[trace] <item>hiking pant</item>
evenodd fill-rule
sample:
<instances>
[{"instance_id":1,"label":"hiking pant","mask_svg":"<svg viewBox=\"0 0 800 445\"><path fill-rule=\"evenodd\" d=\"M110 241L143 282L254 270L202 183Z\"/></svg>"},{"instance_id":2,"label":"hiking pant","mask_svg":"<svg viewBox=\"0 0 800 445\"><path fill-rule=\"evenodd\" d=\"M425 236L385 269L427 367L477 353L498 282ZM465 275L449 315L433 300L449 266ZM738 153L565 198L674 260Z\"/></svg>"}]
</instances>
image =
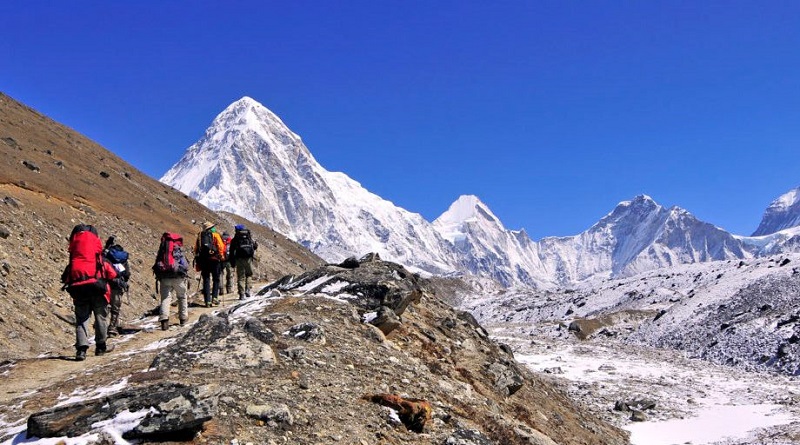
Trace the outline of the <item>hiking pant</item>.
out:
<instances>
[{"instance_id":1,"label":"hiking pant","mask_svg":"<svg viewBox=\"0 0 800 445\"><path fill-rule=\"evenodd\" d=\"M111 288L111 301L109 307L110 314L110 318L108 324L108 332L117 332L122 302L123 289L115 289L113 285Z\"/></svg>"},{"instance_id":2,"label":"hiking pant","mask_svg":"<svg viewBox=\"0 0 800 445\"><path fill-rule=\"evenodd\" d=\"M159 321L169 320L171 301L171 297L174 292L177 299L178 305L178 317L181 322L188 319L188 308L186 294L186 277L177 277L175 278L163 278L159 279L160 293L161 299L159 317Z\"/></svg>"},{"instance_id":3,"label":"hiking pant","mask_svg":"<svg viewBox=\"0 0 800 445\"><path fill-rule=\"evenodd\" d=\"M233 284L233 267L230 261L226 261L222 263L225 274L225 293L228 294L232 292Z\"/></svg>"},{"instance_id":4,"label":"hiking pant","mask_svg":"<svg viewBox=\"0 0 800 445\"><path fill-rule=\"evenodd\" d=\"M217 301L220 289L221 262L213 260L206 260L202 266L201 272L204 300L205 304L209 304L213 301Z\"/></svg>"},{"instance_id":5,"label":"hiking pant","mask_svg":"<svg viewBox=\"0 0 800 445\"><path fill-rule=\"evenodd\" d=\"M250 294L250 283L249 277L253 276L251 261L252 263L252 258L236 258L235 262L237 279L237 289L239 297L241 298L246 294Z\"/></svg>"},{"instance_id":6,"label":"hiking pant","mask_svg":"<svg viewBox=\"0 0 800 445\"><path fill-rule=\"evenodd\" d=\"M108 303L103 293L90 293L88 294L73 296L75 321L76 344L75 343L76 350L86 350L89 346L89 320L92 314L94 314L94 325L95 345L105 344L107 339L107 331Z\"/></svg>"}]
</instances>

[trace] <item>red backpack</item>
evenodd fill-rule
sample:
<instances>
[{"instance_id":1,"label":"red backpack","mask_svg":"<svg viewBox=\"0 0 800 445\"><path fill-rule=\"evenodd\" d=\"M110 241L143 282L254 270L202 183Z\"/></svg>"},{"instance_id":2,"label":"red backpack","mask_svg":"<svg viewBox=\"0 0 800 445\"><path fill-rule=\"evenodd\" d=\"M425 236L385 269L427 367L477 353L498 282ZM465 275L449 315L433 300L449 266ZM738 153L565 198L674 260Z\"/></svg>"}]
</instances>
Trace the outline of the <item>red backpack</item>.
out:
<instances>
[{"instance_id":1,"label":"red backpack","mask_svg":"<svg viewBox=\"0 0 800 445\"><path fill-rule=\"evenodd\" d=\"M102 256L103 246L95 228L90 225L79 224L73 228L69 243L69 262L62 275L62 281L66 290L70 292L84 285L95 286L99 289L105 289L106 284L105 280L106 276Z\"/></svg>"},{"instance_id":2,"label":"red backpack","mask_svg":"<svg viewBox=\"0 0 800 445\"><path fill-rule=\"evenodd\" d=\"M182 251L183 239L179 234L166 232L162 236L161 241L154 265L152 269L157 278L172 278L183 277L188 274L188 263Z\"/></svg>"}]
</instances>

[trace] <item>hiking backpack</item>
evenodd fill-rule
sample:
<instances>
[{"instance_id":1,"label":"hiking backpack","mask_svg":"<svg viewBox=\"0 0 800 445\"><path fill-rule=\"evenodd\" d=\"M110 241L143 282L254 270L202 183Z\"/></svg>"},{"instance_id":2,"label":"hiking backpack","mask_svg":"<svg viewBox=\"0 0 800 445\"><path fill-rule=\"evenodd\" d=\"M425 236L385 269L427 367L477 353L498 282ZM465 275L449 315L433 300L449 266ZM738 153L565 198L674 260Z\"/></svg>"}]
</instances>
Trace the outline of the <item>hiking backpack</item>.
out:
<instances>
[{"instance_id":1,"label":"hiking backpack","mask_svg":"<svg viewBox=\"0 0 800 445\"><path fill-rule=\"evenodd\" d=\"M182 251L183 240L180 235L173 233L165 232L162 236L161 241L154 265L152 269L157 278L169 278L182 277L187 275L189 270L189 265Z\"/></svg>"},{"instance_id":2,"label":"hiking backpack","mask_svg":"<svg viewBox=\"0 0 800 445\"><path fill-rule=\"evenodd\" d=\"M203 230L200 234L200 242L198 256L202 260L209 259L216 256L217 254L214 243L213 234L210 230Z\"/></svg>"},{"instance_id":3,"label":"hiking backpack","mask_svg":"<svg viewBox=\"0 0 800 445\"><path fill-rule=\"evenodd\" d=\"M235 258L252 258L257 248L257 244L252 239L250 231L247 229L243 229L238 231L237 232L238 238L238 243L236 247Z\"/></svg>"},{"instance_id":4,"label":"hiking backpack","mask_svg":"<svg viewBox=\"0 0 800 445\"><path fill-rule=\"evenodd\" d=\"M125 251L123 247L117 244L113 244L105 249L103 253L104 257L108 260L117 271L120 276L126 281L130 278L130 273L128 265L129 253Z\"/></svg>"},{"instance_id":5,"label":"hiking backpack","mask_svg":"<svg viewBox=\"0 0 800 445\"><path fill-rule=\"evenodd\" d=\"M96 230L92 225L78 224L73 228L69 240L69 262L62 274L61 280L64 284L63 288L72 294L79 288L87 286L96 287L98 291L105 290L106 284L102 253L103 249L101 241Z\"/></svg>"}]
</instances>

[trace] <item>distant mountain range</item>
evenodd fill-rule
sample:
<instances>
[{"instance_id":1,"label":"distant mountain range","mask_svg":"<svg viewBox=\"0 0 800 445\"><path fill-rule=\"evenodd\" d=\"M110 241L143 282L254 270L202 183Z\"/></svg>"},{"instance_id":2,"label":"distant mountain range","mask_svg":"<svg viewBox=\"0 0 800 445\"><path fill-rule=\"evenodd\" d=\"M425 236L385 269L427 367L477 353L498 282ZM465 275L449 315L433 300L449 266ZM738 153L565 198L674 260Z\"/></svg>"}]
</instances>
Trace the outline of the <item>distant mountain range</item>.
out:
<instances>
[{"instance_id":1,"label":"distant mountain range","mask_svg":"<svg viewBox=\"0 0 800 445\"><path fill-rule=\"evenodd\" d=\"M518 285L540 287L569 286L586 279L622 277L665 266L720 260L740 259L800 249L800 187L782 196L769 206L757 231L750 237L733 235L699 219L680 207L664 208L644 194L619 205L589 229L572 237L549 237L535 242L523 231L508 230L483 202L474 196L461 196L433 223L370 192L343 173L326 171L313 157L298 135L289 130L275 114L251 98L245 97L228 106L211 124L205 133L161 179L213 209L231 212L264 224L305 245L331 263L372 252L417 270L435 274L462 273L491 278L506 286Z\"/></svg>"}]
</instances>

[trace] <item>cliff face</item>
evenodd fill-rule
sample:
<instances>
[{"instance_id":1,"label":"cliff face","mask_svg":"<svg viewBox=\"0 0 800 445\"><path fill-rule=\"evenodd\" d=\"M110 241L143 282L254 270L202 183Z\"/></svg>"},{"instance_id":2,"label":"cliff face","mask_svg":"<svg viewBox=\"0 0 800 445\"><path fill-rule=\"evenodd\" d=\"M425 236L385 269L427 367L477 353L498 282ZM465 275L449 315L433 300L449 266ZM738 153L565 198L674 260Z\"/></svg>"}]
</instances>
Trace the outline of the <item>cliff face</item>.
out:
<instances>
[{"instance_id":1,"label":"cliff face","mask_svg":"<svg viewBox=\"0 0 800 445\"><path fill-rule=\"evenodd\" d=\"M430 291L429 283L395 264L370 258L317 268L297 277L289 276L263 289L260 295L212 313L192 313L193 325L172 331L137 335L112 356L90 357L75 379L61 379L33 394L5 401L5 406L24 406L23 410L0 409L7 422L24 421L28 432L41 436L95 438L120 437L167 443L184 439L194 443L237 443L468 444L627 444L626 435L579 408L560 391L517 364L510 350L494 342L469 314L453 309ZM36 365L31 361L9 371L9 382L22 378L17 374ZM52 408L60 394L71 394L75 403ZM141 343L147 335L153 335L149 344Z\"/></svg>"}]
</instances>

